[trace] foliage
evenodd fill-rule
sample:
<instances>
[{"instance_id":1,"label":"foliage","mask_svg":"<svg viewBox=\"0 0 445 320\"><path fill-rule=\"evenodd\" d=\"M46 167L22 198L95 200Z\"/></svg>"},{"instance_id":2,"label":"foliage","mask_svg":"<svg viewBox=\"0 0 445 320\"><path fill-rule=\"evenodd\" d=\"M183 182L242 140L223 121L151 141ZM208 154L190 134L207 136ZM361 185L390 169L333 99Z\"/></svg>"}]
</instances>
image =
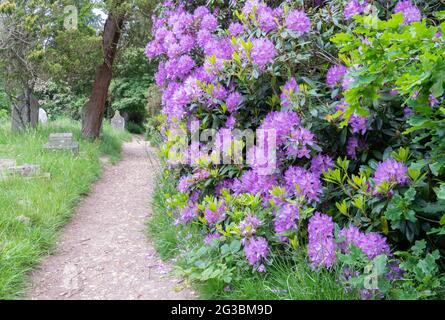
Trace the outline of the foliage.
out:
<instances>
[{"instance_id":1,"label":"foliage","mask_svg":"<svg viewBox=\"0 0 445 320\"><path fill-rule=\"evenodd\" d=\"M147 99L147 89L153 81L150 70L154 67L148 63L142 49L128 48L123 52L121 57L115 67L115 77L110 86L110 92L113 110L118 110L122 113L127 113L129 117L129 121L139 124L143 124L147 117L146 103Z\"/></svg>"},{"instance_id":2,"label":"foliage","mask_svg":"<svg viewBox=\"0 0 445 320\"><path fill-rule=\"evenodd\" d=\"M177 194L168 196L169 209L179 230L190 224L207 234L201 243L187 253L181 271L200 282L216 281L231 283L251 271L262 273L274 268L276 257L287 260L304 253L311 269L330 269L346 287L364 298L440 298L443 269L443 239L440 221L444 211L443 194L443 82L441 78L444 43L440 12L430 19L421 21L422 11L413 2L403 2L329 1L322 6L302 6L300 1L266 3L249 0L216 7L221 10L177 3L173 10L169 1L159 8L153 31L154 38L146 47L146 56L160 60L156 81L163 91L164 142L162 153L170 170L178 177ZM246 143L230 139L229 149L222 141L228 129L266 129L275 131L277 166L267 176L262 173L261 162L221 164L215 162L215 154L197 146L191 139L192 122L198 120L200 130L216 129L209 147L223 146L223 155L234 155L234 146L241 146L245 159L252 151ZM366 281L369 265L377 269L378 287L369 289ZM427 275L413 279L416 264L424 265L428 259ZM416 241L425 241L425 255L412 256ZM429 1L424 8L440 9L440 2ZM232 244L240 241L243 252L230 250ZM177 153L178 144L188 146L183 153ZM411 280L412 291L402 284ZM183 161L178 164L172 155Z\"/></svg>"},{"instance_id":3,"label":"foliage","mask_svg":"<svg viewBox=\"0 0 445 320\"><path fill-rule=\"evenodd\" d=\"M91 184L97 179L101 171L99 158L102 153L111 157L112 161L116 161L120 156L120 152L122 141L126 136L111 130L110 126L105 126L105 132L101 140L94 143L86 141L81 141L81 153L77 158L67 153L42 153L42 147L46 143L51 132L74 132L77 139L81 136L79 125L67 120L60 120L43 127L39 127L36 131L29 131L18 134L12 134L8 126L0 126L0 158L16 158L18 164L33 163L40 165L42 170L51 174L51 179L39 178L28 180L17 178L0 179L0 241L1 245L0 256L0 299L13 299L23 297L27 278L30 271L39 261L41 257L53 247L59 231L70 217L74 208L80 197L88 192Z\"/></svg>"}]
</instances>

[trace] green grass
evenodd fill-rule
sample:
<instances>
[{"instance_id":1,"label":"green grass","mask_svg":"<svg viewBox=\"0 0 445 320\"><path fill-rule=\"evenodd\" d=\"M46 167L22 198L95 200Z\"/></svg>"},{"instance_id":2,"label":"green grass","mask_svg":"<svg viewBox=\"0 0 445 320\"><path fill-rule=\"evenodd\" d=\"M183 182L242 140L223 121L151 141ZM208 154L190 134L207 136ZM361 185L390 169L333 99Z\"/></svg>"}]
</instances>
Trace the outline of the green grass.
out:
<instances>
[{"instance_id":1,"label":"green grass","mask_svg":"<svg viewBox=\"0 0 445 320\"><path fill-rule=\"evenodd\" d=\"M277 299L308 300L338 300L357 299L355 295L346 293L343 286L337 281L336 272L320 271L311 270L304 258L297 255L290 260L275 259L273 265L269 266L266 274L252 273L244 273L240 281L233 282L229 287L220 282L211 281L193 284L203 299L227 299L231 300L244 299L250 300ZM148 234L152 239L156 249L162 258L166 260L175 258L176 263L180 266L184 264L183 256L200 242L203 236L198 229L191 226L184 232L179 233L173 224L173 220L166 205L164 193L174 194L175 190L175 183L170 179L166 179L161 176L157 179L158 184L155 190L153 201L153 216L148 222ZM181 236L188 233L187 237Z\"/></svg>"},{"instance_id":2,"label":"green grass","mask_svg":"<svg viewBox=\"0 0 445 320\"><path fill-rule=\"evenodd\" d=\"M61 229L73 213L73 209L82 196L88 194L91 184L101 175L100 155L107 155L113 163L119 160L122 141L128 139L129 135L116 132L106 125L101 139L94 142L81 140L80 153L77 157L65 152L45 152L42 147L46 143L51 132L73 132L77 140L80 141L80 126L76 123L65 120L61 120L41 127L38 130L12 134L6 124L0 125L0 158L16 158L18 165L27 163L41 165L42 171L51 173L51 179L39 178L28 180L17 177L13 177L0 181L0 299L16 299L24 296L29 272L40 260L43 255L51 251ZM20 216L29 219L29 223L21 221Z\"/></svg>"}]
</instances>

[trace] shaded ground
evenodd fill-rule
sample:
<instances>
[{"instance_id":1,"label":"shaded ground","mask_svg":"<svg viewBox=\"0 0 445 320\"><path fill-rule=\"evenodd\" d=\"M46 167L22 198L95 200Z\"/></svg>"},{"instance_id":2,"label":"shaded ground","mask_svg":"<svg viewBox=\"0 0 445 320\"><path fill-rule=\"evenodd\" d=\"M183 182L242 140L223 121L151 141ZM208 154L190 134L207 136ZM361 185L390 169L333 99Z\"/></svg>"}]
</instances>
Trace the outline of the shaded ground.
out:
<instances>
[{"instance_id":1,"label":"shaded ground","mask_svg":"<svg viewBox=\"0 0 445 320\"><path fill-rule=\"evenodd\" d=\"M142 138L134 137L132 142L124 144L122 161L115 166L106 166L102 179L94 185L91 193L78 207L75 215L66 228L58 243L55 252L44 260L40 267L32 275L32 282L28 299L196 299L194 292L184 286L183 282L170 276L170 266L162 262L145 235L145 222L151 212L150 200L158 167L155 155L155 150L148 147Z\"/></svg>"}]
</instances>

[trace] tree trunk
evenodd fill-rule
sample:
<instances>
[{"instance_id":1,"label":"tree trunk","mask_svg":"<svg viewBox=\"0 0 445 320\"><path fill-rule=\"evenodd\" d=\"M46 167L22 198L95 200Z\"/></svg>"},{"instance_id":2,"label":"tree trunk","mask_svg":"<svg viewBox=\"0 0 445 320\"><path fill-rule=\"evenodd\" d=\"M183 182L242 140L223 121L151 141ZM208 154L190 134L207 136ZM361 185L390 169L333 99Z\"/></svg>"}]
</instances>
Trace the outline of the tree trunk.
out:
<instances>
[{"instance_id":1,"label":"tree trunk","mask_svg":"<svg viewBox=\"0 0 445 320\"><path fill-rule=\"evenodd\" d=\"M99 137L102 124L109 87L112 77L112 68L114 59L116 55L118 42L121 35L121 31L125 20L125 13L120 13L116 16L110 13L105 23L103 37L103 63L97 68L90 98L84 108L84 113L82 131L83 138L88 138L95 139Z\"/></svg>"}]
</instances>

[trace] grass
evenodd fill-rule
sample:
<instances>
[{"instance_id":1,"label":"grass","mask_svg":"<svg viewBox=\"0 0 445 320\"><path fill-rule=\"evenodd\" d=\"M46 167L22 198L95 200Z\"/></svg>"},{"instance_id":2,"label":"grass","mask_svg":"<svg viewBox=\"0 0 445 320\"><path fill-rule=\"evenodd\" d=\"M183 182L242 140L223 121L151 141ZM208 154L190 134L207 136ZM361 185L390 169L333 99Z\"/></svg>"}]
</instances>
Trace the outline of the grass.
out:
<instances>
[{"instance_id":1,"label":"grass","mask_svg":"<svg viewBox=\"0 0 445 320\"><path fill-rule=\"evenodd\" d=\"M275 259L273 265L269 266L266 274L252 273L244 273L240 281L234 282L228 287L223 283L212 281L194 284L202 299L222 299L235 300L239 299L252 300L288 299L295 300L338 300L357 299L355 295L346 293L343 286L338 282L334 272L311 270L304 258L297 255L290 260L283 260ZM164 260L173 259L179 266L184 264L183 256L200 242L203 236L198 229L191 227L185 232L178 233L165 202L164 193L174 194L175 190L175 182L161 177L157 178L158 184L155 190L153 201L153 216L148 222L148 232L154 243L156 249ZM188 237L180 236L187 233Z\"/></svg>"},{"instance_id":2,"label":"grass","mask_svg":"<svg viewBox=\"0 0 445 320\"><path fill-rule=\"evenodd\" d=\"M77 157L65 152L45 152L42 147L46 143L51 132L73 132L77 140L80 141L80 127L77 123L66 120L60 120L45 126L41 126L38 130L12 134L6 124L0 124L0 158L16 158L18 165L27 163L41 165L42 171L51 173L51 179L39 178L28 180L17 177L0 180L0 299L15 299L23 297L26 291L27 277L32 268L39 262L42 256L50 252L53 247L61 229L72 215L74 208L82 196L88 193L91 185L101 174L100 156L105 155L113 162L119 161L122 141L129 138L129 135L116 132L106 125L101 139L96 142L81 140L80 153Z\"/></svg>"}]
</instances>

